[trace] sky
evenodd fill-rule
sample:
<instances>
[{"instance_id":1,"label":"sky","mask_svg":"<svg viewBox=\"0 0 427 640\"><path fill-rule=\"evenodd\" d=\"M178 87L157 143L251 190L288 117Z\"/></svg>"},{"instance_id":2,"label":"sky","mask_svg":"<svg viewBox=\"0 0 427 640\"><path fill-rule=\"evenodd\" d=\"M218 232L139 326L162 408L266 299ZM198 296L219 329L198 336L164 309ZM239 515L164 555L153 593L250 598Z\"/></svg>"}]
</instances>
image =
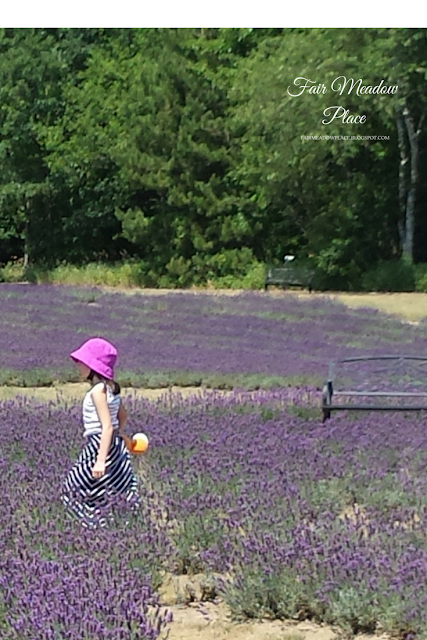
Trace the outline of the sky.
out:
<instances>
[{"instance_id":1,"label":"sky","mask_svg":"<svg viewBox=\"0 0 427 640\"><path fill-rule=\"evenodd\" d=\"M403 7L401 3L383 2L379 3L372 0L330 0L326 3L320 2L291 2L287 0L264 0L260 2L248 0L217 0L208 3L197 0L122 0L115 2L108 0L77 0L61 2L57 0L18 0L17 2L3 3L0 13L1 27L30 28L110 28L114 27L127 28L184 28L201 27L205 22L205 27L240 28L290 27L311 28L400 28L427 27L427 3L416 0L406 0Z\"/></svg>"}]
</instances>

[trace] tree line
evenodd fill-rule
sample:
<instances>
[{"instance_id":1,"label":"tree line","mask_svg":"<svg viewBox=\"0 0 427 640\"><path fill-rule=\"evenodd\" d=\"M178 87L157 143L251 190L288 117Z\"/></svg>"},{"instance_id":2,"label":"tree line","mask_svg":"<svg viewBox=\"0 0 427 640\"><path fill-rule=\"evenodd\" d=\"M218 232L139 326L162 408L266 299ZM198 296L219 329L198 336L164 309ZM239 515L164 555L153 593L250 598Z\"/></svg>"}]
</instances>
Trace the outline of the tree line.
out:
<instances>
[{"instance_id":1,"label":"tree line","mask_svg":"<svg viewBox=\"0 0 427 640\"><path fill-rule=\"evenodd\" d=\"M51 268L64 263L135 261L151 283L165 275L181 286L244 271L261 262L281 263L286 253L311 262L331 278L355 287L363 274L379 262L404 258L409 262L427 262L427 137L424 117L427 109L427 29L266 29L1 29L0 39L0 264L16 258Z\"/></svg>"}]
</instances>

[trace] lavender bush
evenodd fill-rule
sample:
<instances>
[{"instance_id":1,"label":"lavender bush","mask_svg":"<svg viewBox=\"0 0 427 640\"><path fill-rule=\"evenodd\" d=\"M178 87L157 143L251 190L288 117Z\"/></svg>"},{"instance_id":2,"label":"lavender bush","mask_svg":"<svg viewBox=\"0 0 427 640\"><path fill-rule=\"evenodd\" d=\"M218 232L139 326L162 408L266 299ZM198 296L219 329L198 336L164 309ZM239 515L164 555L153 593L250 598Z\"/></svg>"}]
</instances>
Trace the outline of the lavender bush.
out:
<instances>
[{"instance_id":1,"label":"lavender bush","mask_svg":"<svg viewBox=\"0 0 427 640\"><path fill-rule=\"evenodd\" d=\"M68 519L58 501L60 487L67 469L80 444L78 411L22 401L0 403L1 430L0 435L0 514L2 526L0 545L0 637L5 640L127 640L154 640L163 636L172 615L160 607L155 590L160 585L159 558L168 551L168 540L156 526L154 501L150 515L148 504L144 514L132 519L130 527L125 525L126 512L119 510L113 527L107 530L87 531Z\"/></svg>"},{"instance_id":2,"label":"lavender bush","mask_svg":"<svg viewBox=\"0 0 427 640\"><path fill-rule=\"evenodd\" d=\"M308 388L257 392L225 398L217 394L172 402L172 395L153 403L132 397L127 399L131 420L129 431L142 430L149 435L151 446L148 454L134 459L144 497L142 512L127 524L119 516L110 530L87 534L65 518L58 501L58 487L80 445L79 409L19 400L0 404L0 483L0 516L5 527L0 542L0 637L7 639L81 638L76 629L83 623L85 639L154 638L167 627L168 613L159 609L152 587L158 587L162 569L179 573L205 572L224 576L219 586L236 617L310 618L335 624L352 631L382 629L408 638L427 634L427 541L425 536L427 439L422 419L412 414L366 414L334 417L324 425L308 413L318 395Z\"/></svg>"},{"instance_id":3,"label":"lavender bush","mask_svg":"<svg viewBox=\"0 0 427 640\"><path fill-rule=\"evenodd\" d=\"M0 382L29 385L76 380L76 373L68 359L68 354L89 336L101 334L116 343L120 352L119 375L121 382L132 385L163 386L170 383L253 388L291 384L323 384L329 360L365 353L422 353L426 344L426 328L406 325L396 319L385 317L375 310L351 310L338 303L314 298L302 300L292 295L278 299L259 292L249 292L232 297L182 292L165 296L131 295L103 292L97 289L57 287L53 285L4 285L0 286L0 343L2 347Z\"/></svg>"}]
</instances>

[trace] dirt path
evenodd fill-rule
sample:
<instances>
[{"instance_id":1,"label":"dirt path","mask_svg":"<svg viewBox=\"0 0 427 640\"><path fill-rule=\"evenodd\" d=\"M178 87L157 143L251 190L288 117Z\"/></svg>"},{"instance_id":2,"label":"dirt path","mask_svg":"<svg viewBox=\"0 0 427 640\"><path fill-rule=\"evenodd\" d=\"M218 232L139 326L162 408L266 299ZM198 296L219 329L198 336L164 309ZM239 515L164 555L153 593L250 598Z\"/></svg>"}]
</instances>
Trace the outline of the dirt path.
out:
<instances>
[{"instance_id":1,"label":"dirt path","mask_svg":"<svg viewBox=\"0 0 427 640\"><path fill-rule=\"evenodd\" d=\"M224 603L216 604L208 602L188 605L175 605L167 607L173 613L174 619L170 626L168 640L338 640L342 636L339 630L326 625L318 625L308 621L296 623L290 621L268 620L238 623L230 621L228 608ZM387 634L375 635L357 634L352 640L391 640Z\"/></svg>"},{"instance_id":2,"label":"dirt path","mask_svg":"<svg viewBox=\"0 0 427 640\"><path fill-rule=\"evenodd\" d=\"M70 400L81 400L88 389L88 383L70 383L60 384L50 387L30 387L8 386L0 386L0 400L9 400L19 396L23 396L45 402L55 402L59 399ZM153 389L143 388L123 388L120 394L124 397L129 396L139 398L141 397L155 401L164 396L170 394L183 397L204 395L209 392L219 394L230 395L232 391L206 389L203 387L185 387L173 386L162 388Z\"/></svg>"},{"instance_id":3,"label":"dirt path","mask_svg":"<svg viewBox=\"0 0 427 640\"><path fill-rule=\"evenodd\" d=\"M278 621L247 622L239 624L230 621L227 608L224 604L203 603L203 605L179 606L167 607L173 612L174 618L167 640L316 640L336 640L338 636L331 627L315 625L309 622L295 624Z\"/></svg>"},{"instance_id":4,"label":"dirt path","mask_svg":"<svg viewBox=\"0 0 427 640\"><path fill-rule=\"evenodd\" d=\"M417 324L422 320L427 317L427 293L415 292L407 293L322 293L294 292L300 298L310 299L314 297L339 301L351 308L369 308L376 309L384 313L391 314L411 323ZM275 292L275 295L289 295L289 293L283 292Z\"/></svg>"},{"instance_id":5,"label":"dirt path","mask_svg":"<svg viewBox=\"0 0 427 640\"><path fill-rule=\"evenodd\" d=\"M343 293L339 294L328 294L329 298L338 300L350 307L357 308L365 307L377 309L380 311L397 316L404 320L417 323L427 317L427 293L378 293L352 294ZM324 294L315 294L319 296Z\"/></svg>"}]
</instances>

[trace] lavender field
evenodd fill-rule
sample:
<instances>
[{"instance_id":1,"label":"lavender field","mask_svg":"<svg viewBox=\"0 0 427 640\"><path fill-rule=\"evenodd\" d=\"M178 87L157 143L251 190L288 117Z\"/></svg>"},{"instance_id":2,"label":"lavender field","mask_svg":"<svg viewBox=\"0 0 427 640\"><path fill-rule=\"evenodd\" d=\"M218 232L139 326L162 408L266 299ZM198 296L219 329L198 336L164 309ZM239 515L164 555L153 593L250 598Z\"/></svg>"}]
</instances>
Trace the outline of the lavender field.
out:
<instances>
[{"instance_id":1,"label":"lavender field","mask_svg":"<svg viewBox=\"0 0 427 640\"><path fill-rule=\"evenodd\" d=\"M332 418L324 427L312 413L313 399L310 390L290 390L255 392L249 397L217 395L171 403L167 398L154 404L140 399L127 400L132 414L131 430L138 428L149 434L152 447L145 457L135 460L144 498L142 511L126 527L118 515L113 529L87 534L65 519L58 500L58 487L81 444L79 408L19 400L1 403L0 513L4 532L0 539L1 637L5 640L86 640L153 639L162 637L172 620L168 610L160 609L155 596L163 571L175 573L202 573L224 576L214 587L225 598L237 620L252 617L305 618L332 623L352 632L383 630L399 634L400 638L427 637L427 545L425 524L427 496L427 437L423 420L414 416L369 414Z\"/></svg>"},{"instance_id":2,"label":"lavender field","mask_svg":"<svg viewBox=\"0 0 427 640\"><path fill-rule=\"evenodd\" d=\"M233 297L180 293L167 296L131 295L49 285L15 285L1 284L0 289L0 342L1 346L0 383L34 386L78 379L67 354L91 335L102 335L116 344L120 352L119 369L120 382L128 385L163 386L170 384L192 385L199 384L215 387L275 387L290 384L309 384L319 386L325 377L329 360L361 354L404 353L417 355L425 349L427 338L425 327L415 327L371 309L352 310L339 303L314 298L302 300L293 295L277 298L255 291Z\"/></svg>"},{"instance_id":3,"label":"lavender field","mask_svg":"<svg viewBox=\"0 0 427 640\"><path fill-rule=\"evenodd\" d=\"M406 640L427 637L427 536L427 436L423 415L412 413L342 413L321 424L317 380L325 377L329 358L364 353L424 353L425 328L408 326L374 311L349 311L343 306L288 296L276 299L255 293L231 298L176 294L165 297L134 296L49 287L1 286L1 370L5 380L29 382L35 371L73 380L67 354L80 342L99 331L120 347L120 372L136 381L153 372L191 372L231 382L237 379L271 383L300 377L306 384L222 396L219 392L186 399L166 395L156 403L130 396L125 399L131 417L128 432L145 431L152 444L146 456L133 459L144 499L141 512L131 519L118 508L111 529L87 533L65 517L58 495L60 484L82 445L79 403L42 403L22 398L0 402L0 513L4 533L0 538L0 637L5 640L151 640L163 639L173 624L171 612L160 606L157 593L165 573L212 575L210 598L224 597L235 619L255 618L306 619L337 625L348 633L384 631Z\"/></svg>"}]
</instances>

